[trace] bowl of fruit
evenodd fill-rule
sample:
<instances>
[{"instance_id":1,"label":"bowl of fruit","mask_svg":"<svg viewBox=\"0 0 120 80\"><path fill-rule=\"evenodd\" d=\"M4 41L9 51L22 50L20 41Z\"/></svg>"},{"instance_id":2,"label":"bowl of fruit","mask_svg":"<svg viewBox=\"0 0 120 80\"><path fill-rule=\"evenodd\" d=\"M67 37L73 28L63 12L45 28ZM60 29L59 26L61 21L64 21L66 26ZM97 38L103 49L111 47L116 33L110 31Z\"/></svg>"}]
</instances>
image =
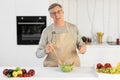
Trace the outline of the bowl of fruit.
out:
<instances>
[{"instance_id":1,"label":"bowl of fruit","mask_svg":"<svg viewBox=\"0 0 120 80\"><path fill-rule=\"evenodd\" d=\"M3 75L4 75L9 78L14 77L31 77L35 75L35 70L34 69L30 69L27 71L26 69L18 67L14 68L16 69L11 69L5 68L3 71Z\"/></svg>"},{"instance_id":2,"label":"bowl of fruit","mask_svg":"<svg viewBox=\"0 0 120 80\"><path fill-rule=\"evenodd\" d=\"M115 65L114 65L110 63L103 63L105 64L101 63L97 63L95 66L97 67L95 67L97 74L101 75L102 74L106 74L110 75L113 74L111 75L115 74L113 75L120 74L120 62L119 62Z\"/></svg>"},{"instance_id":3,"label":"bowl of fruit","mask_svg":"<svg viewBox=\"0 0 120 80\"><path fill-rule=\"evenodd\" d=\"M71 72L72 71L74 67L73 68L73 64L69 64L63 63L65 64L60 64L59 67L61 71L66 72Z\"/></svg>"}]
</instances>

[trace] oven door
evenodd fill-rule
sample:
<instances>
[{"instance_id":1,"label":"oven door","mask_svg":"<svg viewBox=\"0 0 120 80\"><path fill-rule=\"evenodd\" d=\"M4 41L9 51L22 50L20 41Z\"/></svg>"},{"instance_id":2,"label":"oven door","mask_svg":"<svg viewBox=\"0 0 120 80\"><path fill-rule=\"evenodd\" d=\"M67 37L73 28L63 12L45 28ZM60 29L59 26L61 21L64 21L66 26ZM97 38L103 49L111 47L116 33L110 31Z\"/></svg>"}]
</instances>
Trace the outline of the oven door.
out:
<instances>
[{"instance_id":1,"label":"oven door","mask_svg":"<svg viewBox=\"0 0 120 80\"><path fill-rule=\"evenodd\" d=\"M17 25L17 44L20 45L25 45L38 44L41 37L41 35L43 30L46 26L46 22L18 22Z\"/></svg>"}]
</instances>

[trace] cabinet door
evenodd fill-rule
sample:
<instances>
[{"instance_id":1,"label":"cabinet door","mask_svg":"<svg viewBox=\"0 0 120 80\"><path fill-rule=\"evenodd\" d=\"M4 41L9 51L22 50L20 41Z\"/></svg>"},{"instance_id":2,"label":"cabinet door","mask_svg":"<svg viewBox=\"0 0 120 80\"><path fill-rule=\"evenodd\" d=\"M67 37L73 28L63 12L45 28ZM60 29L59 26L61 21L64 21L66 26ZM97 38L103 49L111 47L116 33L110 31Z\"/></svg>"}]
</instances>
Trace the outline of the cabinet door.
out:
<instances>
[{"instance_id":1,"label":"cabinet door","mask_svg":"<svg viewBox=\"0 0 120 80\"><path fill-rule=\"evenodd\" d=\"M47 0L15 0L15 6L16 14L19 15L47 15L47 10L49 1Z\"/></svg>"}]
</instances>

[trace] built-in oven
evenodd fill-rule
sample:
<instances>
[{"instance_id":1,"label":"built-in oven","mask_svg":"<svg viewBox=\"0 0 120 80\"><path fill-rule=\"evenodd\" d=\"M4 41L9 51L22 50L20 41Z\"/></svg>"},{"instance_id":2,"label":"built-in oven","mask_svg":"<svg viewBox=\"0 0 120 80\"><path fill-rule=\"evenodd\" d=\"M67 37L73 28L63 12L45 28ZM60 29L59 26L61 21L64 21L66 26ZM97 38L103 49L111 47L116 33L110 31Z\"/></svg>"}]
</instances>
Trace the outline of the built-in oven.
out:
<instances>
[{"instance_id":1,"label":"built-in oven","mask_svg":"<svg viewBox=\"0 0 120 80\"><path fill-rule=\"evenodd\" d=\"M41 37L42 32L43 30L46 26L46 16L18 16L16 17L17 21L17 44L20 45L37 45L38 44Z\"/></svg>"}]
</instances>

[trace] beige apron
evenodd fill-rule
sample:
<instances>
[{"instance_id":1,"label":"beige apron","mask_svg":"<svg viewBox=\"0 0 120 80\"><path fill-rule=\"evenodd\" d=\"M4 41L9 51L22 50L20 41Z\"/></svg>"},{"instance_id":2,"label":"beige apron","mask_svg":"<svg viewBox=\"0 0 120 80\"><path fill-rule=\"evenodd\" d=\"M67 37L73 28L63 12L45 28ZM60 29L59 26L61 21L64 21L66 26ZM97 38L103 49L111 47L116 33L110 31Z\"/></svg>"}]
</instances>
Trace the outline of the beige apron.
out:
<instances>
[{"instance_id":1,"label":"beige apron","mask_svg":"<svg viewBox=\"0 0 120 80\"><path fill-rule=\"evenodd\" d=\"M66 33L56 34L55 35L55 49L59 57L63 63L71 64L74 60L75 61L74 64L75 66L79 67L80 66L80 62L79 57L76 50L76 44L75 44L69 29L67 25L66 28L67 26L67 32ZM58 65L57 59L54 53L49 53L51 54L48 54L44 62L44 66L47 67L57 67Z\"/></svg>"}]
</instances>

